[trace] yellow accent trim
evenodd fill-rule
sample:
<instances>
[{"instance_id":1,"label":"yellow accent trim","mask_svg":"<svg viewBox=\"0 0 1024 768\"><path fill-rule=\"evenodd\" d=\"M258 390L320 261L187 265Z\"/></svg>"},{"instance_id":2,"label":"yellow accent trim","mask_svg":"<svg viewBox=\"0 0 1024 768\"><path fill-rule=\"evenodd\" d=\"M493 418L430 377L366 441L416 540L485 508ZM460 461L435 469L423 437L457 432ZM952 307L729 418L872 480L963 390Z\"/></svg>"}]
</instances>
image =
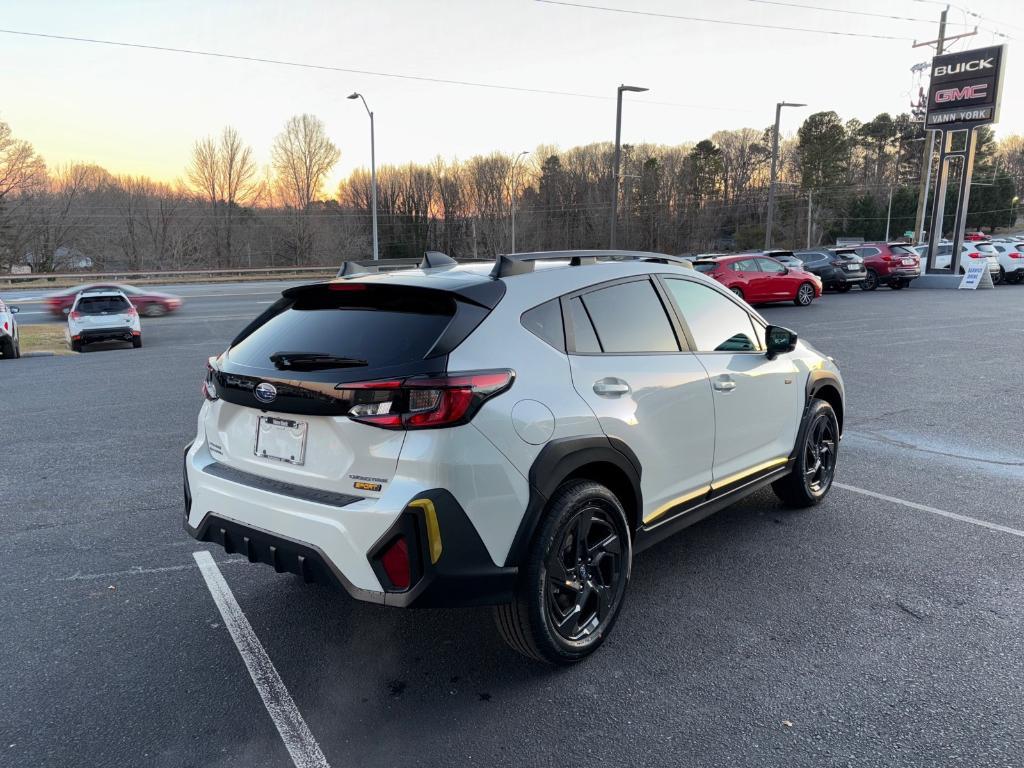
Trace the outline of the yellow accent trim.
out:
<instances>
[{"instance_id":1,"label":"yellow accent trim","mask_svg":"<svg viewBox=\"0 0 1024 768\"><path fill-rule=\"evenodd\" d=\"M382 488L382 484L363 482L358 481L353 483L354 488L356 489L374 492L379 492Z\"/></svg>"},{"instance_id":2,"label":"yellow accent trim","mask_svg":"<svg viewBox=\"0 0 1024 768\"><path fill-rule=\"evenodd\" d=\"M713 482L712 489L716 490L749 476L788 462L788 457L782 457L770 460L724 478Z\"/></svg>"},{"instance_id":3,"label":"yellow accent trim","mask_svg":"<svg viewBox=\"0 0 1024 768\"><path fill-rule=\"evenodd\" d=\"M706 485L682 496L678 497L656 509L654 512L644 518L644 523L647 524L661 517L671 509L706 494L711 490L711 486Z\"/></svg>"},{"instance_id":4,"label":"yellow accent trim","mask_svg":"<svg viewBox=\"0 0 1024 768\"><path fill-rule=\"evenodd\" d=\"M411 502L408 506L420 508L424 511L430 558L432 564L436 564L442 553L443 548L439 526L434 505L432 501L428 499L418 499Z\"/></svg>"}]
</instances>

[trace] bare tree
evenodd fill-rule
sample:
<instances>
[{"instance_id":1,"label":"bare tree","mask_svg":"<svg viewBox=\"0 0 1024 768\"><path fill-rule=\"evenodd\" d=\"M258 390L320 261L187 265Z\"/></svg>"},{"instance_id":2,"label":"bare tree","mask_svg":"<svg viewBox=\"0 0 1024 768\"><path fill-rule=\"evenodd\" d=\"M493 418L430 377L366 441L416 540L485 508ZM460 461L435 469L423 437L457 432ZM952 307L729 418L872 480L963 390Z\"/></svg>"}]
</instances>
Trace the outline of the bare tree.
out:
<instances>
[{"instance_id":1,"label":"bare tree","mask_svg":"<svg viewBox=\"0 0 1024 768\"><path fill-rule=\"evenodd\" d=\"M281 201L293 211L293 255L296 265L313 255L313 242L310 218L312 204L321 197L324 183L328 174L340 158L340 151L327 136L325 126L320 119L310 114L301 114L289 119L284 129L274 140L271 157L275 178L276 191Z\"/></svg>"},{"instance_id":2,"label":"bare tree","mask_svg":"<svg viewBox=\"0 0 1024 768\"><path fill-rule=\"evenodd\" d=\"M22 257L23 238L17 235L25 230L14 217L20 204L26 200L29 192L36 190L46 181L46 166L29 142L15 138L12 130L7 123L0 121L0 267L8 266Z\"/></svg>"}]
</instances>

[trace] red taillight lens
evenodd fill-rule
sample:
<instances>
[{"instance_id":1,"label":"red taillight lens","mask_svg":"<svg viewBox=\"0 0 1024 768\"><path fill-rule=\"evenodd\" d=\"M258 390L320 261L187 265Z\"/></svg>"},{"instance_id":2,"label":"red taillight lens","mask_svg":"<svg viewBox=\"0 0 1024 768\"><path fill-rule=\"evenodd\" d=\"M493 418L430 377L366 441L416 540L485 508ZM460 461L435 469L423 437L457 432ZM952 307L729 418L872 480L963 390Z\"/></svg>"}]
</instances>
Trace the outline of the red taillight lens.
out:
<instances>
[{"instance_id":1,"label":"red taillight lens","mask_svg":"<svg viewBox=\"0 0 1024 768\"><path fill-rule=\"evenodd\" d=\"M1010 258L1017 259L1024 259L1024 253L1016 252L1010 252L1009 254Z\"/></svg>"},{"instance_id":2,"label":"red taillight lens","mask_svg":"<svg viewBox=\"0 0 1024 768\"><path fill-rule=\"evenodd\" d=\"M970 258L975 259L983 258L982 254L978 252L970 252L969 255Z\"/></svg>"},{"instance_id":3,"label":"red taillight lens","mask_svg":"<svg viewBox=\"0 0 1024 768\"><path fill-rule=\"evenodd\" d=\"M515 379L512 370L498 370L455 374L441 377L415 377L402 380L392 380L338 385L337 389L346 392L351 405L348 415L353 421L390 429L416 429L452 426L468 422L486 400L507 390Z\"/></svg>"},{"instance_id":4,"label":"red taillight lens","mask_svg":"<svg viewBox=\"0 0 1024 768\"><path fill-rule=\"evenodd\" d=\"M380 563L394 588L400 590L408 589L411 582L411 566L408 547L405 538L400 536L392 542L380 557Z\"/></svg>"},{"instance_id":5,"label":"red taillight lens","mask_svg":"<svg viewBox=\"0 0 1024 768\"><path fill-rule=\"evenodd\" d=\"M69 314L69 318L74 320L78 320L81 319L81 313L77 311L71 311Z\"/></svg>"},{"instance_id":6,"label":"red taillight lens","mask_svg":"<svg viewBox=\"0 0 1024 768\"><path fill-rule=\"evenodd\" d=\"M5 321L3 325L3 327L5 331L9 330L9 326L7 321Z\"/></svg>"},{"instance_id":7,"label":"red taillight lens","mask_svg":"<svg viewBox=\"0 0 1024 768\"><path fill-rule=\"evenodd\" d=\"M206 375L201 384L201 393L207 401L214 401L218 399L219 395L216 388L215 377L215 372L212 363L216 358L211 357L207 363L206 370Z\"/></svg>"},{"instance_id":8,"label":"red taillight lens","mask_svg":"<svg viewBox=\"0 0 1024 768\"><path fill-rule=\"evenodd\" d=\"M130 306L126 313L127 315L132 316L137 316L138 314L136 307L134 305Z\"/></svg>"}]
</instances>

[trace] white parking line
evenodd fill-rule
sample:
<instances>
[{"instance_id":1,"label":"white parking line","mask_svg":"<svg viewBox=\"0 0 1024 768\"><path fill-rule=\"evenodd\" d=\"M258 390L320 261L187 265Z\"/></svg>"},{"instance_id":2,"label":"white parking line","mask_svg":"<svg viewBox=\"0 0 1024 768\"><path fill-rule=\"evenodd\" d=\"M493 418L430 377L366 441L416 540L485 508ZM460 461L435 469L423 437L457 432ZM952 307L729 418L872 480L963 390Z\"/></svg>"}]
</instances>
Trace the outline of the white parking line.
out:
<instances>
[{"instance_id":1,"label":"white parking line","mask_svg":"<svg viewBox=\"0 0 1024 768\"><path fill-rule=\"evenodd\" d=\"M950 512L929 506L878 493L851 485L835 482L835 486L846 490L929 513L996 531L1017 536L1024 537L1024 531L968 516Z\"/></svg>"},{"instance_id":2,"label":"white parking line","mask_svg":"<svg viewBox=\"0 0 1024 768\"><path fill-rule=\"evenodd\" d=\"M192 553L228 630L287 749L296 768L329 768L329 764L287 690L277 671L238 604L212 556L207 550Z\"/></svg>"}]
</instances>

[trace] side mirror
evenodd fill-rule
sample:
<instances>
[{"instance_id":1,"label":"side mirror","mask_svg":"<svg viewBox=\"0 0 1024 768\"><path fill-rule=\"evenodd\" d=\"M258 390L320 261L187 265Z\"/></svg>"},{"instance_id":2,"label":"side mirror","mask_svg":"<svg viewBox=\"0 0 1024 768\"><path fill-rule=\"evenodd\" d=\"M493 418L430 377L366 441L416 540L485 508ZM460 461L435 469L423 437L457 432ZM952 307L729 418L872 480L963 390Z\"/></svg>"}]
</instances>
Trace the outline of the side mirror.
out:
<instances>
[{"instance_id":1,"label":"side mirror","mask_svg":"<svg viewBox=\"0 0 1024 768\"><path fill-rule=\"evenodd\" d=\"M768 359L774 359L777 355L793 351L796 345L798 337L796 333L790 330L780 326L769 325L765 330L767 354Z\"/></svg>"},{"instance_id":2,"label":"side mirror","mask_svg":"<svg viewBox=\"0 0 1024 768\"><path fill-rule=\"evenodd\" d=\"M20 312L20 308L17 306L9 306L9 310L12 314L16 314Z\"/></svg>"}]
</instances>

